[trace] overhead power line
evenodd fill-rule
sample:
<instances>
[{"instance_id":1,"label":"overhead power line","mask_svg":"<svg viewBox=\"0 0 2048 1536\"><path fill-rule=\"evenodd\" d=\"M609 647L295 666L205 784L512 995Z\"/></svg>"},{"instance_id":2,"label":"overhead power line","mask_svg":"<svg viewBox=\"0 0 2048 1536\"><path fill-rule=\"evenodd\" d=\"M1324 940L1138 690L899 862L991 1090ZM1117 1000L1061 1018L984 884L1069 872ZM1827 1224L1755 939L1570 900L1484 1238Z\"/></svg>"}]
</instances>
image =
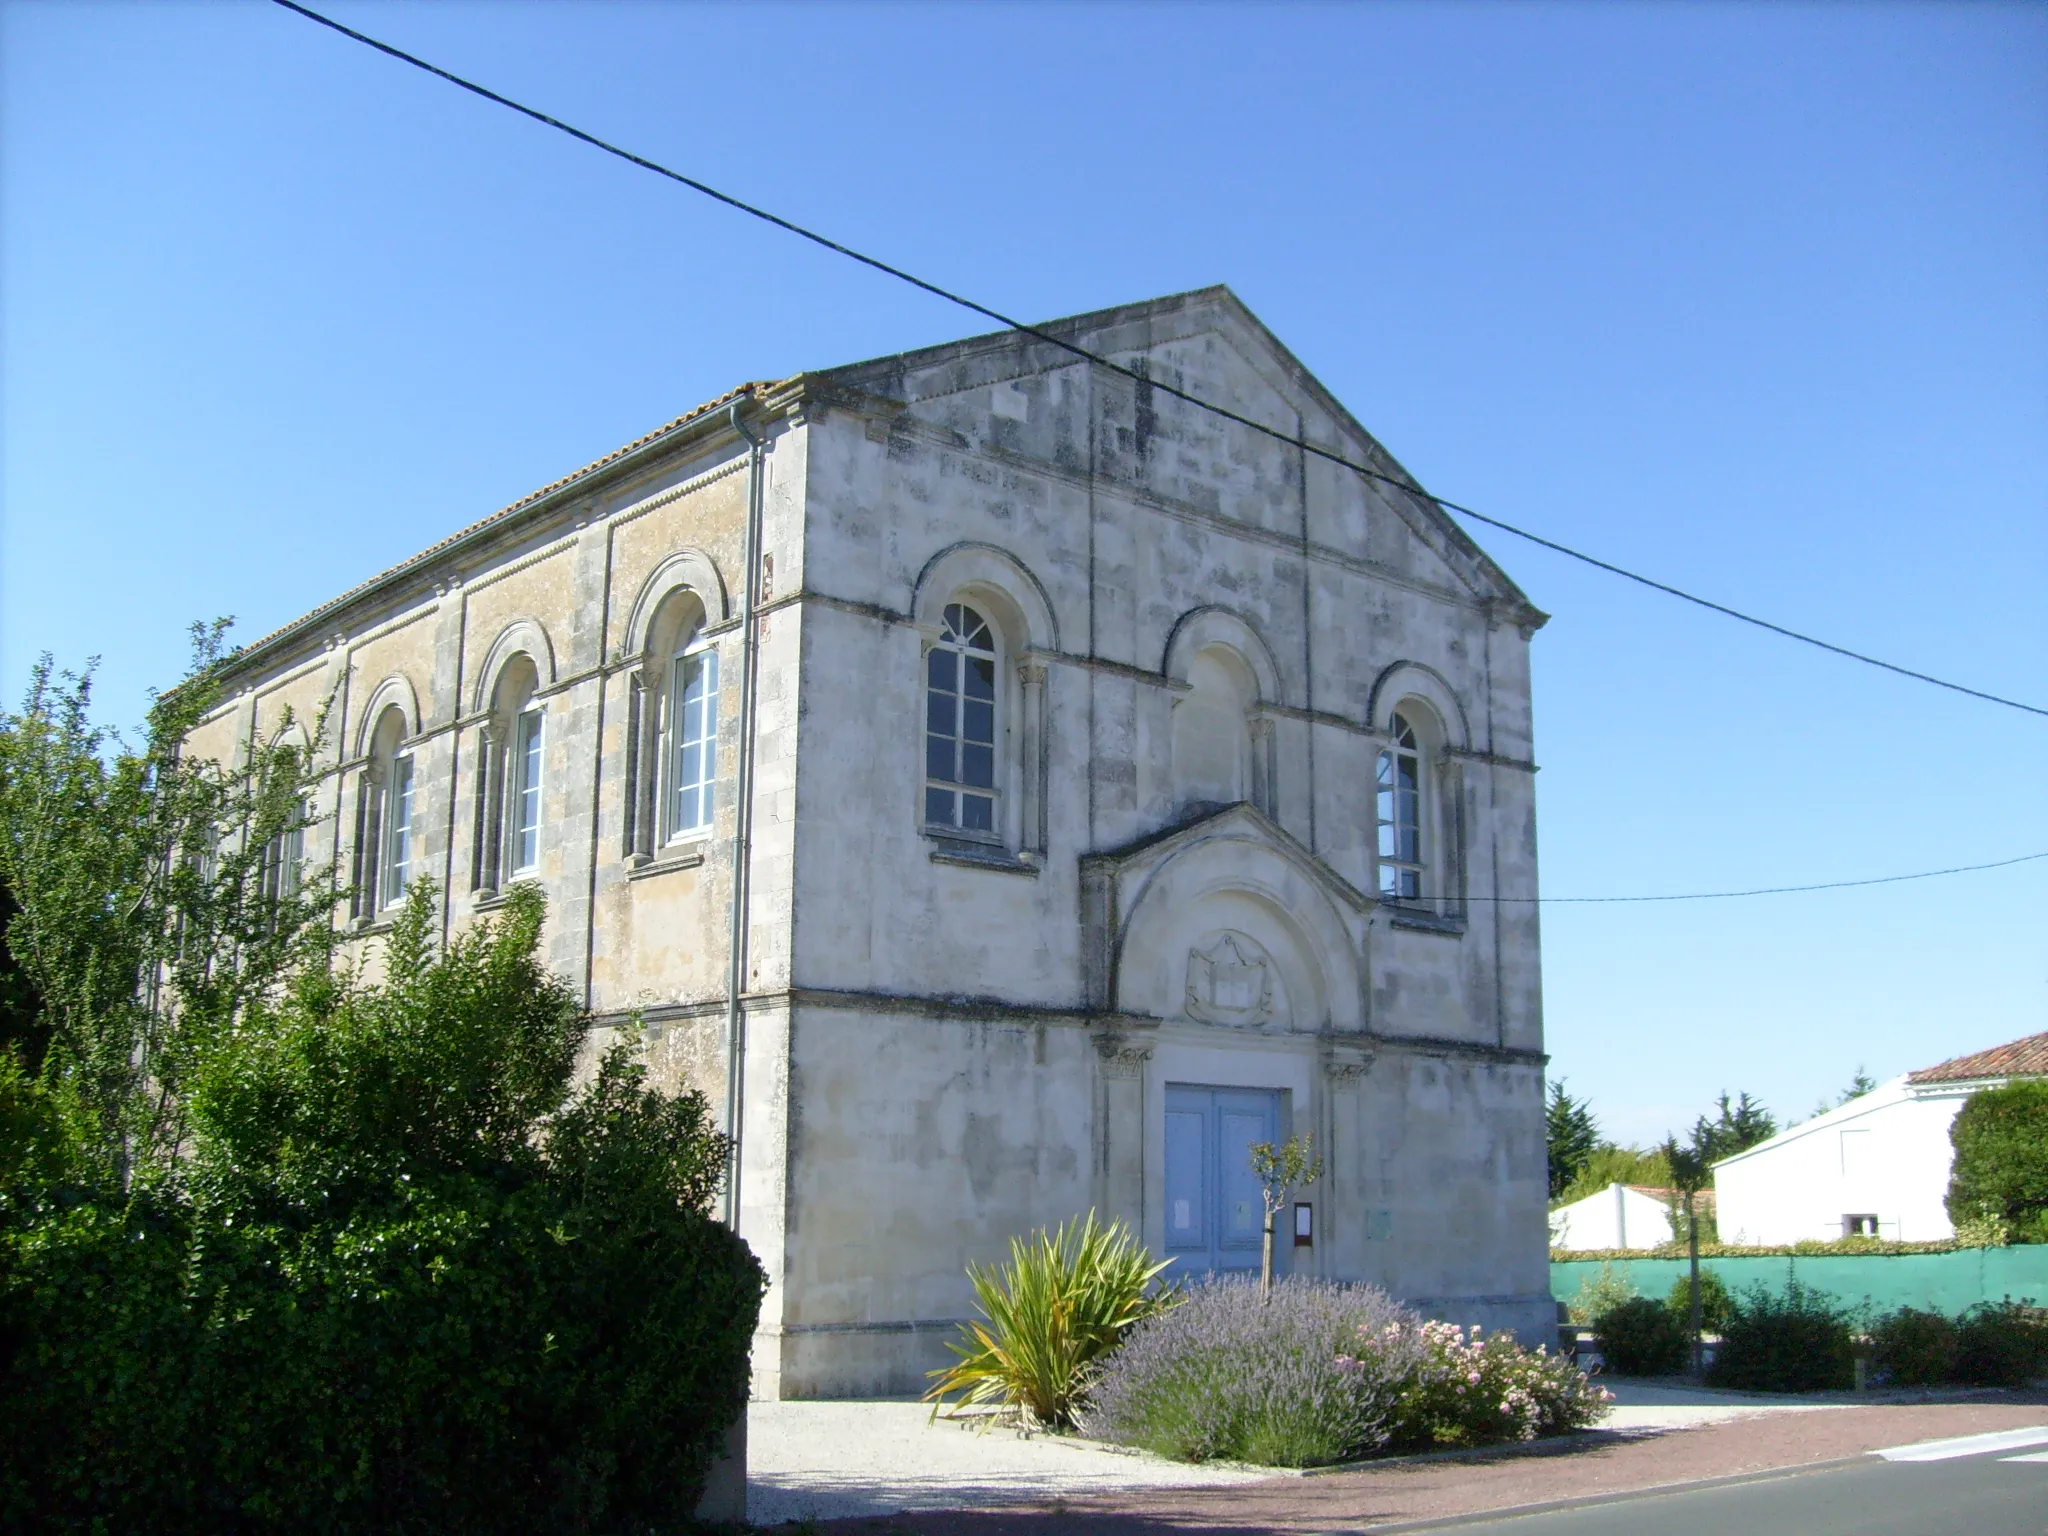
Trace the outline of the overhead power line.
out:
<instances>
[{"instance_id":1,"label":"overhead power line","mask_svg":"<svg viewBox=\"0 0 2048 1536\"><path fill-rule=\"evenodd\" d=\"M1883 885L2002 868L2048 858L2048 851L1986 863L1881 877L1767 888L1660 895L1601 896L1587 897L1467 897L1470 902L1491 904L1596 904L1668 902L1714 900L1824 891Z\"/></svg>"},{"instance_id":2,"label":"overhead power line","mask_svg":"<svg viewBox=\"0 0 2048 1536\"><path fill-rule=\"evenodd\" d=\"M1321 459L1598 569L1771 633L1932 686L2046 718L2048 710L1907 668L1755 616L1632 571L1426 491L1409 480L1381 472L1290 433L1223 407L881 260L508 97L291 0L273 0L282 7L364 45L638 167L675 182L727 206L1020 333L1033 337L1086 361Z\"/></svg>"}]
</instances>

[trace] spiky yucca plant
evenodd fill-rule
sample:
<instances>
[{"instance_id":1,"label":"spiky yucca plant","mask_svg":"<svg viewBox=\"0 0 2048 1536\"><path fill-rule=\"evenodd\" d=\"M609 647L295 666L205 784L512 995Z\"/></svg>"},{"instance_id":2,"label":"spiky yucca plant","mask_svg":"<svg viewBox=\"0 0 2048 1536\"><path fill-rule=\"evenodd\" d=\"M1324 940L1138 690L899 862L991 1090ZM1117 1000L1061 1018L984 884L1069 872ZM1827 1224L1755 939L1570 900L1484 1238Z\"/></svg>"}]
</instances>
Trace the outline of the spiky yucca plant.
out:
<instances>
[{"instance_id":1,"label":"spiky yucca plant","mask_svg":"<svg viewBox=\"0 0 2048 1536\"><path fill-rule=\"evenodd\" d=\"M1153 1286L1167 1263L1156 1263L1123 1220L1102 1224L1092 1209L1085 1218L1011 1240L1011 1261L1005 1266L968 1265L983 1320L964 1324L962 1341L947 1346L959 1358L952 1366L930 1373L936 1383L926 1395L935 1415L957 1393L956 1407L1001 1403L1041 1425L1063 1429L1073 1426L1075 1411L1101 1357L1113 1349L1128 1328L1178 1302L1178 1288Z\"/></svg>"}]
</instances>

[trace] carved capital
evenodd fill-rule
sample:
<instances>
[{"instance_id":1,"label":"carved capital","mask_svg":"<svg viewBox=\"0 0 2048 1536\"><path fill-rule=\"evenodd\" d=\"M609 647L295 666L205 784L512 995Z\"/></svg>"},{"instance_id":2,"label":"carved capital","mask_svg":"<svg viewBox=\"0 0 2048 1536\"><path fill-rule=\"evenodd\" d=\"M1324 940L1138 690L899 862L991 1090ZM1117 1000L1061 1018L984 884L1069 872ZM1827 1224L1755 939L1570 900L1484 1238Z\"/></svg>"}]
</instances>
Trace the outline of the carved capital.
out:
<instances>
[{"instance_id":1,"label":"carved capital","mask_svg":"<svg viewBox=\"0 0 2048 1536\"><path fill-rule=\"evenodd\" d=\"M1047 679L1047 669L1044 664L1036 662L1025 662L1018 665L1017 674L1020 682L1027 688L1036 688L1043 687Z\"/></svg>"},{"instance_id":2,"label":"carved capital","mask_svg":"<svg viewBox=\"0 0 2048 1536\"><path fill-rule=\"evenodd\" d=\"M1107 1034L1094 1037L1094 1043L1103 1065L1103 1072L1106 1077L1132 1079L1141 1077L1155 1049L1149 1044L1136 1044L1123 1035Z\"/></svg>"},{"instance_id":3,"label":"carved capital","mask_svg":"<svg viewBox=\"0 0 2048 1536\"><path fill-rule=\"evenodd\" d=\"M1352 1048L1329 1048L1322 1055L1322 1070L1333 1088L1342 1088L1356 1085L1368 1074L1375 1057L1371 1051Z\"/></svg>"}]
</instances>

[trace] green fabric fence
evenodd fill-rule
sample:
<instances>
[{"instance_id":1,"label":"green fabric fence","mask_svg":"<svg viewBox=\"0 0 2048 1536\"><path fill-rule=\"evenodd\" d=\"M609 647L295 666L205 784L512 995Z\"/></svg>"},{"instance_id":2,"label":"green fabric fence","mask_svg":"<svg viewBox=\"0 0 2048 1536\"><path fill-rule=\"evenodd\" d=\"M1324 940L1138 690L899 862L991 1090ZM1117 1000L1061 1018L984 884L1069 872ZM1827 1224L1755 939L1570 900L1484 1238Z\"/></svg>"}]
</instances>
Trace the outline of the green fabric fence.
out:
<instances>
[{"instance_id":1,"label":"green fabric fence","mask_svg":"<svg viewBox=\"0 0 2048 1536\"><path fill-rule=\"evenodd\" d=\"M1701 1269L1715 1272L1732 1293L1760 1284L1781 1292L1790 1278L1814 1290L1831 1293L1840 1303L1886 1312L1906 1305L1954 1314L1981 1302L2014 1298L2048 1305L2048 1243L1906 1255L1800 1255L1701 1259ZM1608 1261L1642 1294L1662 1300L1689 1268L1685 1258L1640 1258ZM1558 1300L1572 1303L1584 1282L1600 1273L1601 1260L1570 1260L1551 1263L1551 1291Z\"/></svg>"}]
</instances>

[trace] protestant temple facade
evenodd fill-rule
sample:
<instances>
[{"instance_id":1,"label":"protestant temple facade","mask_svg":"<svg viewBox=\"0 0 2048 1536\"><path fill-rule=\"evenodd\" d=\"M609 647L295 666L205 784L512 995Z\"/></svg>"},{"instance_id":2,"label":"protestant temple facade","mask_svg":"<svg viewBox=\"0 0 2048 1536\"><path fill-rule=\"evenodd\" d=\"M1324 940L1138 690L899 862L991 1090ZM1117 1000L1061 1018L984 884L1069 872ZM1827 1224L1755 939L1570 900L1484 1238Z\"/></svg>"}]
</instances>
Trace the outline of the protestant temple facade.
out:
<instances>
[{"instance_id":1,"label":"protestant temple facade","mask_svg":"<svg viewBox=\"0 0 2048 1536\"><path fill-rule=\"evenodd\" d=\"M636 1027L656 1083L705 1091L739 1145L727 1212L772 1277L754 1353L757 1396L850 1396L918 1390L973 1300L963 1266L1003 1256L1011 1236L1090 1211L1125 1219L1184 1275L1257 1268L1264 1215L1248 1147L1310 1133L1323 1164L1281 1217L1282 1269L1380 1285L1433 1315L1546 1337L1550 1327L1530 643L1545 616L1230 291L1219 287L738 389L473 525L241 652L192 749L221 758L325 709L324 776L302 852L354 893L340 915L369 967L408 885L431 876L450 932L489 914L521 880L546 891L545 960L585 994L598 1044ZM1256 432L1181 397L1186 394L1278 430Z\"/></svg>"}]
</instances>

